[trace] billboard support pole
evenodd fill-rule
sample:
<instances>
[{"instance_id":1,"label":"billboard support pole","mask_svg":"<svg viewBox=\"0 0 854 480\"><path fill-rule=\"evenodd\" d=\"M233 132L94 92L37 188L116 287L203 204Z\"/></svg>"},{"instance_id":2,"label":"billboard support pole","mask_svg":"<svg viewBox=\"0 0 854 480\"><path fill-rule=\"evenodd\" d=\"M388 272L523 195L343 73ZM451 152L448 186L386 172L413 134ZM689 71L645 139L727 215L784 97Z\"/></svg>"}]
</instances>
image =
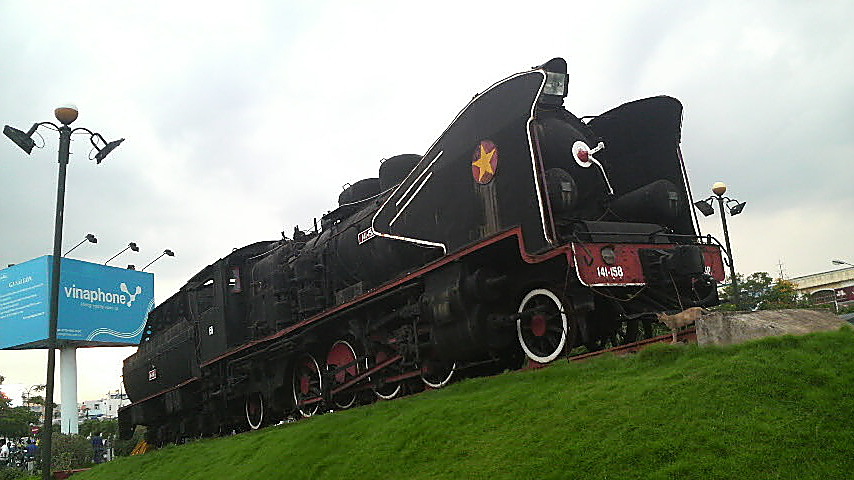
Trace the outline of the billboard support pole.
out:
<instances>
[{"instance_id":1,"label":"billboard support pole","mask_svg":"<svg viewBox=\"0 0 854 480\"><path fill-rule=\"evenodd\" d=\"M76 434L79 432L77 403L77 374L76 347L70 346L64 346L60 348L60 385L62 402L60 406L61 412L61 433L68 434Z\"/></svg>"},{"instance_id":2,"label":"billboard support pole","mask_svg":"<svg viewBox=\"0 0 854 480\"><path fill-rule=\"evenodd\" d=\"M57 344L58 307L63 223L66 176L67 165L69 160L69 154L71 135L71 128L65 124L59 128L60 136L58 161L59 165L52 266L48 346L47 372L44 409L45 417L42 432L42 474L44 480L50 480L51 476L52 442L53 404L55 364L55 351Z\"/></svg>"}]
</instances>

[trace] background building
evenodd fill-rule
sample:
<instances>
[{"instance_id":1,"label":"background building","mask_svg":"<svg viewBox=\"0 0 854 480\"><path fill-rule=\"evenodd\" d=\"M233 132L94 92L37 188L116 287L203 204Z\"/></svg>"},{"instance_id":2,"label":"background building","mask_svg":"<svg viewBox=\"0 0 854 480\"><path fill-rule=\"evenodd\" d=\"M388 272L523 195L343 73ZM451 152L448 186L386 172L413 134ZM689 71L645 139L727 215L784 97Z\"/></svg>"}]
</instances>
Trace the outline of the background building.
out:
<instances>
[{"instance_id":1,"label":"background building","mask_svg":"<svg viewBox=\"0 0 854 480\"><path fill-rule=\"evenodd\" d=\"M127 395L118 391L116 392L110 392L103 398L91 400L86 400L78 404L79 420L82 421L90 419L100 419L104 420L117 418L119 408L131 403Z\"/></svg>"},{"instance_id":2,"label":"background building","mask_svg":"<svg viewBox=\"0 0 854 480\"><path fill-rule=\"evenodd\" d=\"M816 303L834 303L837 307L854 305L854 266L841 269L807 275L788 279L796 285L799 292L807 296Z\"/></svg>"}]
</instances>

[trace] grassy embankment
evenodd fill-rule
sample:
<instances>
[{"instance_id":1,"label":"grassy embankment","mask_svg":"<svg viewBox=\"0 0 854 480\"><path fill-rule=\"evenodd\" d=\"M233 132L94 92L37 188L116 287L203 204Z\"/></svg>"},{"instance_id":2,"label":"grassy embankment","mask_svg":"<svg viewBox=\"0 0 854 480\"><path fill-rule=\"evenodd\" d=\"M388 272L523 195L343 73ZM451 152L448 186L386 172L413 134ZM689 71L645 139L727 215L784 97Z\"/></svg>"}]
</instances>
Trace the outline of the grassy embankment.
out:
<instances>
[{"instance_id":1,"label":"grassy embankment","mask_svg":"<svg viewBox=\"0 0 854 480\"><path fill-rule=\"evenodd\" d=\"M563 363L538 371L519 372L460 382L445 389L228 438L200 441L102 465L74 479L210 480L215 479L461 479L670 478L689 479L852 478L854 474L854 331L847 330L806 336L773 338L729 348L658 345L630 358L609 357L580 364Z\"/></svg>"}]
</instances>

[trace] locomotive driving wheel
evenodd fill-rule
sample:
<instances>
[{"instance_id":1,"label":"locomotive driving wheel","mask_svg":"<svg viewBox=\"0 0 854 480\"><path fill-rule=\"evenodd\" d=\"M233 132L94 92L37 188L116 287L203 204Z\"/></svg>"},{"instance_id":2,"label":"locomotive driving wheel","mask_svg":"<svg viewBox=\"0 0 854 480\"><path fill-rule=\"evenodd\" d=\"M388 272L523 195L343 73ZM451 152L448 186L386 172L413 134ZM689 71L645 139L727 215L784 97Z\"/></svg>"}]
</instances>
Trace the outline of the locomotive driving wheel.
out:
<instances>
[{"instance_id":1,"label":"locomotive driving wheel","mask_svg":"<svg viewBox=\"0 0 854 480\"><path fill-rule=\"evenodd\" d=\"M377 383L375 382L373 390L378 398L386 400L390 400L396 397L401 391L402 386L400 382L392 382L386 383L385 378L399 374L401 371L399 362L383 369L384 374ZM380 349L373 356L373 366L379 365L388 360L394 355L390 350Z\"/></svg>"},{"instance_id":2,"label":"locomotive driving wheel","mask_svg":"<svg viewBox=\"0 0 854 480\"><path fill-rule=\"evenodd\" d=\"M540 288L532 290L525 295L518 309L520 316L516 323L517 335L522 348L526 355L532 360L539 363L547 363L553 361L563 350L567 340L568 322L564 307L557 295L547 289Z\"/></svg>"},{"instance_id":3,"label":"locomotive driving wheel","mask_svg":"<svg viewBox=\"0 0 854 480\"><path fill-rule=\"evenodd\" d=\"M435 356L429 356L421 361L421 379L426 386L436 389L444 387L451 381L456 369L456 363L434 357Z\"/></svg>"},{"instance_id":4,"label":"locomotive driving wheel","mask_svg":"<svg viewBox=\"0 0 854 480\"><path fill-rule=\"evenodd\" d=\"M250 429L255 430L259 429L262 425L264 420L264 405L263 398L260 392L246 394L245 403L245 412L247 423Z\"/></svg>"},{"instance_id":5,"label":"locomotive driving wheel","mask_svg":"<svg viewBox=\"0 0 854 480\"><path fill-rule=\"evenodd\" d=\"M301 404L301 402L321 397L322 393L322 379L319 366L314 357L308 353L304 353L299 356L294 364L292 382L293 395L295 404L299 413L305 417L309 417L317 413L320 407L320 402L316 402L309 404Z\"/></svg>"},{"instance_id":6,"label":"locomotive driving wheel","mask_svg":"<svg viewBox=\"0 0 854 480\"><path fill-rule=\"evenodd\" d=\"M327 369L336 373L332 376L333 382L332 389L345 383L360 373L356 352L350 342L343 340L339 340L334 343L328 352L326 361ZM356 397L356 393L344 391L333 396L333 402L335 406L341 409L345 409L350 407L355 403Z\"/></svg>"}]
</instances>

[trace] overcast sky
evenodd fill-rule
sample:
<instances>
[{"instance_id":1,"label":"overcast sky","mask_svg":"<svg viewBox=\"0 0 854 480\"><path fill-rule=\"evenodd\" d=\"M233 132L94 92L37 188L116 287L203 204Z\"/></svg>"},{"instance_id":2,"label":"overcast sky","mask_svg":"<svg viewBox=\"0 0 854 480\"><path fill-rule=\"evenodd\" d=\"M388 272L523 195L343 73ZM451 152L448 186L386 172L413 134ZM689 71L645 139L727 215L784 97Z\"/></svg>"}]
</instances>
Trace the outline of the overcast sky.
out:
<instances>
[{"instance_id":1,"label":"overcast sky","mask_svg":"<svg viewBox=\"0 0 854 480\"><path fill-rule=\"evenodd\" d=\"M343 184L376 175L380 159L402 153L424 153L467 101L495 81L560 55L567 60L571 79L566 107L579 116L597 114L630 100L662 94L678 97L684 104L682 148L695 197L705 198L715 180L729 184L729 196L748 203L742 214L729 220L737 270L748 274L759 270L788 277L830 270L833 257L854 263L851 189L854 153L854 3L847 1L795 2L751 1L560 2L520 2L521 8L505 9L497 2L61 2L1 2L0 12L0 122L25 130L34 122L52 120L55 106L74 102L81 112L76 124L101 133L107 140L128 139L100 165L88 160L91 148L85 135L73 139L68 173L64 238L65 250L92 232L100 242L82 245L71 257L101 263L134 240L142 251L125 253L111 264L143 266L168 247L177 254L153 264L158 302L175 292L191 275L237 247L304 227L333 207ZM37 148L29 157L4 137L0 139L0 266L52 253L58 142L56 132L42 129ZM95 398L119 387L122 360L133 348L79 350L79 400ZM0 371L8 383L44 383L45 352L0 352ZM703 231L721 237L719 215L702 222Z\"/></svg>"}]
</instances>

